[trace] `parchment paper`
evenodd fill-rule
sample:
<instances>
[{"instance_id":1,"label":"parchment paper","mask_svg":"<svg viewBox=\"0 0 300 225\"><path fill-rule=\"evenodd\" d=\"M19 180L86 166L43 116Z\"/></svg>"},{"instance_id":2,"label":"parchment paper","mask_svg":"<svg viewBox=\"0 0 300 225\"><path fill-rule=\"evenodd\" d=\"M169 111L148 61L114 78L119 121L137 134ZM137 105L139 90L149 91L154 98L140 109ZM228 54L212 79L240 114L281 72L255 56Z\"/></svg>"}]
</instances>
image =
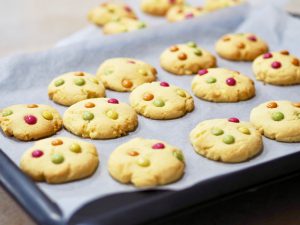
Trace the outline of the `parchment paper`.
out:
<instances>
[{"instance_id":1,"label":"parchment paper","mask_svg":"<svg viewBox=\"0 0 300 225\"><path fill-rule=\"evenodd\" d=\"M56 108L62 113L67 109L48 100L47 87L50 81L59 74L71 71L80 70L95 73L99 64L109 57L132 57L143 60L153 65L158 69L159 79L179 86L191 92L190 83L194 76L174 76L162 70L159 65L159 54L170 45L193 40L214 53L214 43L223 33L239 31L251 31L262 37L269 43L272 50L288 49L294 54L299 54L300 22L277 9L270 7L262 8L247 14L249 8L243 6L217 12L205 17L172 25L126 34L103 39L86 41L64 47L57 48L44 52L35 54L14 56L0 61L0 109L13 104L40 103L48 104ZM119 184L109 176L106 166L109 155L117 146L135 137L152 138L157 138L179 147L184 151L187 166L185 175L180 181L160 188L176 190L180 190L213 177L255 166L259 164L300 150L300 143L294 144L280 143L264 138L264 150L262 154L248 162L237 164L227 164L211 161L196 154L189 143L188 135L192 128L201 121L214 118L226 118L236 116L243 120L248 120L250 111L254 106L266 101L284 99L295 101L299 101L300 95L300 86L278 87L255 82L257 91L256 97L248 101L237 103L211 103L200 100L195 97L195 110L184 117L179 119L163 121L150 120L139 116L139 126L136 131L124 137L107 141L85 139L97 146L101 162L99 168L93 176L85 180L59 185L38 184L41 189L54 201L60 206L66 219L78 208L83 204L91 200L110 194L121 192L136 191L132 186ZM19 142L12 138L7 138L1 132L0 137L0 146L17 165L23 152L34 143ZM230 62L218 58L218 65L239 71L254 79L251 69L251 63ZM107 91L108 97L115 97L128 103L128 94ZM56 136L66 136L78 139L79 138L62 129Z\"/></svg>"}]
</instances>

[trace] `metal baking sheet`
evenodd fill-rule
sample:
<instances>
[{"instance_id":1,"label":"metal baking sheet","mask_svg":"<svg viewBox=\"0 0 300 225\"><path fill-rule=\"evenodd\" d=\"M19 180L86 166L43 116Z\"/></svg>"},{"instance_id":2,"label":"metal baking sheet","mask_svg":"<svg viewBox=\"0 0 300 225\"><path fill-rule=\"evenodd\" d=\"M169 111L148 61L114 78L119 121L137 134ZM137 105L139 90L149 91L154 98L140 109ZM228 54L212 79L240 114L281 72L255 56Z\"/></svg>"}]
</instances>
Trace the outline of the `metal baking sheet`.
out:
<instances>
[{"instance_id":1,"label":"metal baking sheet","mask_svg":"<svg viewBox=\"0 0 300 225\"><path fill-rule=\"evenodd\" d=\"M59 110L62 115L66 108L49 101L47 94L47 87L49 82L58 75L65 72L79 70L95 73L99 64L109 57L131 57L143 60L155 66L158 70L158 78L181 87L191 92L190 84L193 76L175 76L162 70L159 65L159 55L166 48L173 44L185 42L192 40L214 53L214 43L223 34L229 32L252 31L264 38L269 43L272 50L288 49L296 55L300 50L300 46L296 44L300 37L300 32L292 26L299 26L299 21L289 17L276 9L267 7L259 12L251 13L246 21L247 7L243 6L222 11L197 19L167 26L160 26L159 32L155 28L99 40L92 40L35 54L14 56L0 61L0 91L1 97L0 108L19 103L42 103L51 105ZM188 135L192 128L201 121L214 118L225 118L236 116L243 120L248 120L250 111L255 106L266 101L284 99L298 102L300 97L299 86L279 87L268 85L264 85L260 82L255 82L257 91L256 97L248 101L236 103L211 103L194 98L196 107L193 112L180 119L161 121L147 119L139 116L139 126L136 131L124 137L111 140L85 140L96 145L100 156L100 166L94 175L87 179L70 183L57 185L50 185L43 183L38 184L39 188L54 202L60 207L66 220L71 216L74 211L90 201L112 194L137 191L134 187L118 183L110 177L106 168L109 155L117 146L135 137L154 138L161 139L181 148L184 152L187 166L184 177L176 183L156 188L167 190L184 190L196 184L201 190L201 184L209 180L260 165L300 151L300 144L280 143L264 138L264 151L257 157L247 162L238 164L227 164L211 161L196 154L189 143ZM0 141L0 147L17 165L24 151L34 143L28 142L20 142L12 138L7 138L1 132ZM218 58L218 66L237 70L253 78L251 63L231 62ZM128 103L128 93L120 93L107 91L107 96L116 98ZM56 136L65 136L79 138L62 129ZM266 13L271 20L264 20Z\"/></svg>"}]
</instances>

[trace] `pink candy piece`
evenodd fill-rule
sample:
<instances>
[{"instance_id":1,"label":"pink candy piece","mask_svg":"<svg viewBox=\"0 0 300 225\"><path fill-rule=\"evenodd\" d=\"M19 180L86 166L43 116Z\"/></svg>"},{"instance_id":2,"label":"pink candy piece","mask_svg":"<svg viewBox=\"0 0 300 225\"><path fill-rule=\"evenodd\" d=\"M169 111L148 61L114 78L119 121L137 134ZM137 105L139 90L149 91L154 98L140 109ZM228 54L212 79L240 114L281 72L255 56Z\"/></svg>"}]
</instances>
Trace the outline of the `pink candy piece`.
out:
<instances>
[{"instance_id":1,"label":"pink candy piece","mask_svg":"<svg viewBox=\"0 0 300 225\"><path fill-rule=\"evenodd\" d=\"M199 76L204 75L208 73L208 70L207 69L203 69L198 71L198 75L201 75Z\"/></svg>"},{"instance_id":2,"label":"pink candy piece","mask_svg":"<svg viewBox=\"0 0 300 225\"><path fill-rule=\"evenodd\" d=\"M241 121L237 118L233 117L234 118L229 118L228 121L231 122L235 123L239 123Z\"/></svg>"},{"instance_id":3,"label":"pink candy piece","mask_svg":"<svg viewBox=\"0 0 300 225\"><path fill-rule=\"evenodd\" d=\"M281 63L277 61L275 61L271 64L272 68L277 69L279 69L281 67Z\"/></svg>"},{"instance_id":4,"label":"pink candy piece","mask_svg":"<svg viewBox=\"0 0 300 225\"><path fill-rule=\"evenodd\" d=\"M258 41L257 40L256 36L255 36L251 35L253 36L248 36L248 40L256 42L254 41Z\"/></svg>"},{"instance_id":5,"label":"pink candy piece","mask_svg":"<svg viewBox=\"0 0 300 225\"><path fill-rule=\"evenodd\" d=\"M194 18L194 14L193 13L189 13L185 15L185 17L186 19L190 19Z\"/></svg>"},{"instance_id":6,"label":"pink candy piece","mask_svg":"<svg viewBox=\"0 0 300 225\"><path fill-rule=\"evenodd\" d=\"M42 157L44 153L42 152L44 151L39 150L34 150L32 153L32 157L37 158L41 157L41 155Z\"/></svg>"},{"instance_id":7,"label":"pink candy piece","mask_svg":"<svg viewBox=\"0 0 300 225\"><path fill-rule=\"evenodd\" d=\"M128 6L124 6L124 8L127 12L131 13L129 12L132 12L132 9Z\"/></svg>"},{"instance_id":8,"label":"pink candy piece","mask_svg":"<svg viewBox=\"0 0 300 225\"><path fill-rule=\"evenodd\" d=\"M264 59L268 59L273 57L274 56L270 53L265 53L263 56Z\"/></svg>"},{"instance_id":9,"label":"pink candy piece","mask_svg":"<svg viewBox=\"0 0 300 225\"><path fill-rule=\"evenodd\" d=\"M119 101L118 100L114 98L110 98L110 100L109 98L107 102L113 104L119 104Z\"/></svg>"},{"instance_id":10,"label":"pink candy piece","mask_svg":"<svg viewBox=\"0 0 300 225\"><path fill-rule=\"evenodd\" d=\"M31 115L26 115L25 117L24 115L24 120L27 124L32 125L36 124L37 122L37 118L35 116Z\"/></svg>"},{"instance_id":11,"label":"pink candy piece","mask_svg":"<svg viewBox=\"0 0 300 225\"><path fill-rule=\"evenodd\" d=\"M164 149L165 147L166 146L162 143L157 143L153 145L152 148L155 149Z\"/></svg>"},{"instance_id":12,"label":"pink candy piece","mask_svg":"<svg viewBox=\"0 0 300 225\"><path fill-rule=\"evenodd\" d=\"M233 78L228 78L226 81L227 85L231 86L235 86L236 84L236 80Z\"/></svg>"},{"instance_id":13,"label":"pink candy piece","mask_svg":"<svg viewBox=\"0 0 300 225\"><path fill-rule=\"evenodd\" d=\"M162 82L161 81L160 86L166 87L169 87L169 84L166 82Z\"/></svg>"},{"instance_id":14,"label":"pink candy piece","mask_svg":"<svg viewBox=\"0 0 300 225\"><path fill-rule=\"evenodd\" d=\"M171 4L175 4L176 2L176 0L169 0L170 5Z\"/></svg>"},{"instance_id":15,"label":"pink candy piece","mask_svg":"<svg viewBox=\"0 0 300 225\"><path fill-rule=\"evenodd\" d=\"M135 61L130 60L126 61L131 64L135 64Z\"/></svg>"}]
</instances>

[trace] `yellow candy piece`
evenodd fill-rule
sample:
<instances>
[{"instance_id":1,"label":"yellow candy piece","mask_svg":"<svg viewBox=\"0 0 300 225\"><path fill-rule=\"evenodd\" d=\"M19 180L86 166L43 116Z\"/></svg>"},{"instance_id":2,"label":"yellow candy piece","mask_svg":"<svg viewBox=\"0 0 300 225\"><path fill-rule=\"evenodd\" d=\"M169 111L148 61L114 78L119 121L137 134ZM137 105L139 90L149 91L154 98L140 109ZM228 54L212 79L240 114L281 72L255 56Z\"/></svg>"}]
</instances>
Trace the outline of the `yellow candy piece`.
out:
<instances>
[{"instance_id":1,"label":"yellow candy piece","mask_svg":"<svg viewBox=\"0 0 300 225\"><path fill-rule=\"evenodd\" d=\"M250 134L250 130L248 128L244 127L241 127L237 129L239 130L239 131L244 134L249 135Z\"/></svg>"},{"instance_id":2,"label":"yellow candy piece","mask_svg":"<svg viewBox=\"0 0 300 225\"><path fill-rule=\"evenodd\" d=\"M110 110L106 112L107 117L108 117L114 120L118 119L118 113L114 111Z\"/></svg>"},{"instance_id":3,"label":"yellow candy piece","mask_svg":"<svg viewBox=\"0 0 300 225\"><path fill-rule=\"evenodd\" d=\"M43 118L47 120L52 120L53 118L53 114L52 113L48 111L44 111L42 114Z\"/></svg>"},{"instance_id":4,"label":"yellow candy piece","mask_svg":"<svg viewBox=\"0 0 300 225\"><path fill-rule=\"evenodd\" d=\"M146 167L150 166L150 161L147 159L143 158L139 158L137 161L137 164L142 167Z\"/></svg>"}]
</instances>

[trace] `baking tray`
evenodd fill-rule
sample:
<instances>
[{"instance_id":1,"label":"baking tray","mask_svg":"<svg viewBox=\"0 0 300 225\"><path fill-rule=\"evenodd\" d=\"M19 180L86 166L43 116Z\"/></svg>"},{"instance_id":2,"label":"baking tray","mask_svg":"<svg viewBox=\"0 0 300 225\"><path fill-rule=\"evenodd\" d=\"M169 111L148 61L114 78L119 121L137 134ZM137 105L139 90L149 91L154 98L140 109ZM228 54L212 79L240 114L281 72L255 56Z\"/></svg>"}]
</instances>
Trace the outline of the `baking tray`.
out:
<instances>
[{"instance_id":1,"label":"baking tray","mask_svg":"<svg viewBox=\"0 0 300 225\"><path fill-rule=\"evenodd\" d=\"M227 164L210 161L194 153L188 141L188 132L200 121L211 118L237 116L244 120L248 120L250 109L256 105L267 100L284 98L294 101L299 99L299 86L283 87L266 86L256 81L257 96L249 101L245 102L226 104L209 103L195 98L196 108L194 112L180 119L168 121L153 121L139 116L140 127L133 133L125 137L108 141L96 141L86 140L95 143L100 151L101 164L95 175L85 180L62 185L35 184L23 175L16 167L24 150L28 148L33 143L23 143L1 135L0 174L1 183L39 224L120 224L140 224L206 201L242 190L252 185L263 183L288 174L295 173L299 170L300 144L290 144L278 143L264 138L265 149L262 154L248 162L237 164ZM224 10L198 19L168 26L160 26L159 31L150 29L134 33L117 36L100 40L92 40L66 47L58 48L42 53L7 58L0 62L0 93L3 97L0 103L1 108L8 105L18 103L24 103L24 97L28 103L40 101L55 107L62 113L66 108L57 105L48 100L46 91L49 81L58 74L72 70L82 70L94 73L100 62L107 58L121 56L133 57L144 60L154 65L159 70L159 79L164 80L182 87L190 91L190 83L192 76L179 77L164 72L159 66L159 54L167 47L173 44L194 40L210 51L214 52L213 45L217 38L225 33L239 30L246 25L241 23L245 19L247 8L237 7L228 10ZM186 174L181 181L152 190L137 190L131 186L119 184L108 176L106 168L106 162L110 152L121 143L138 136L162 139L182 148L186 156L187 166ZM267 28L255 32L271 43L271 49L290 48L289 36L274 40L274 36L269 36L270 32ZM233 63L218 58L218 65L238 70L252 77L251 63ZM127 102L128 94L107 91L108 97L116 97ZM76 137L65 131L60 131L57 135ZM96 185L102 192L95 191L91 186ZM299 51L299 47L295 46L292 51ZM156 132L157 127L166 132Z\"/></svg>"}]
</instances>

